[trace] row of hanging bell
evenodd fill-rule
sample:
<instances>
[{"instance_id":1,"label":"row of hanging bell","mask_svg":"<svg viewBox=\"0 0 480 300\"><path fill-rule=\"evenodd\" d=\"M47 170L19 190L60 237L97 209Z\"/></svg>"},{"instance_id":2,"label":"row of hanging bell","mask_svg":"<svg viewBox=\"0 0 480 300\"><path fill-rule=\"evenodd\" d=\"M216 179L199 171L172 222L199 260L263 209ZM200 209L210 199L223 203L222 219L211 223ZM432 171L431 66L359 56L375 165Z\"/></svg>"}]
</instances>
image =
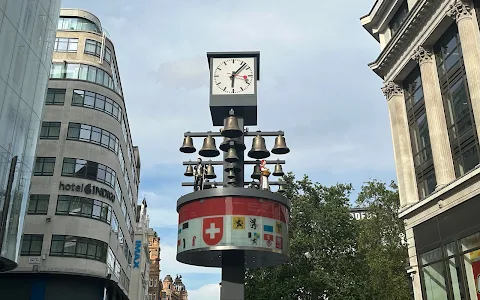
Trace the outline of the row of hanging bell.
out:
<instances>
[{"instance_id":1,"label":"row of hanging bell","mask_svg":"<svg viewBox=\"0 0 480 300\"><path fill-rule=\"evenodd\" d=\"M207 172L205 176L208 179L214 179L217 177L214 171L214 169L213 165L209 164L207 167ZM188 165L184 174L185 176L190 177L194 176L193 167L192 165Z\"/></svg>"},{"instance_id":2,"label":"row of hanging bell","mask_svg":"<svg viewBox=\"0 0 480 300\"><path fill-rule=\"evenodd\" d=\"M267 149L265 144L265 140L260 134L254 137L251 150L248 152L248 156L255 159L264 159L269 157L270 153ZM271 152L275 154L286 154L290 152L290 150L287 146L284 136L279 135L275 139L274 147L272 148Z\"/></svg>"},{"instance_id":3,"label":"row of hanging bell","mask_svg":"<svg viewBox=\"0 0 480 300\"><path fill-rule=\"evenodd\" d=\"M264 159L270 157L270 152L266 149L265 140L260 134L254 137L251 150L248 152L248 156L255 159ZM211 136L208 136L204 139L203 146L199 152L199 155L206 157L215 157L221 154L216 147L215 139ZM246 148L239 138L235 138L227 137L221 145L220 147L222 151L228 151L232 148L229 142L233 141L234 145L233 147L237 152L244 151ZM289 153L290 151L286 144L284 136L278 135L275 140L274 146L271 151L274 154L280 155ZM193 144L193 139L189 136L185 136L183 144L180 148L180 151L184 153L194 153L196 149Z\"/></svg>"},{"instance_id":4,"label":"row of hanging bell","mask_svg":"<svg viewBox=\"0 0 480 300\"><path fill-rule=\"evenodd\" d=\"M260 180L261 174L260 165L258 164L257 163L254 167L253 174L252 172L251 178L254 179ZM281 164L277 163L275 166L274 171L272 174L272 175L277 176L283 176L285 175Z\"/></svg>"}]
</instances>

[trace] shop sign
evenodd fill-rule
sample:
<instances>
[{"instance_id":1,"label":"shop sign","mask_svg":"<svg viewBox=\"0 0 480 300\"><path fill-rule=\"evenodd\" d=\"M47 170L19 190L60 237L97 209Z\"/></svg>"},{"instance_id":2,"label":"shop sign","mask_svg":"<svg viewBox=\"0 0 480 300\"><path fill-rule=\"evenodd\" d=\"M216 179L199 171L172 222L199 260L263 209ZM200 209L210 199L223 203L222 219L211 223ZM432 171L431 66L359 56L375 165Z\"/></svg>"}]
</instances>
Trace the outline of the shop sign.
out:
<instances>
[{"instance_id":1,"label":"shop sign","mask_svg":"<svg viewBox=\"0 0 480 300\"><path fill-rule=\"evenodd\" d=\"M115 194L111 192L104 188L99 187L91 184L77 184L73 183L65 184L61 181L59 185L59 190L64 191L71 191L75 192L84 193L87 195L96 195L109 200L113 202L115 201Z\"/></svg>"}]
</instances>

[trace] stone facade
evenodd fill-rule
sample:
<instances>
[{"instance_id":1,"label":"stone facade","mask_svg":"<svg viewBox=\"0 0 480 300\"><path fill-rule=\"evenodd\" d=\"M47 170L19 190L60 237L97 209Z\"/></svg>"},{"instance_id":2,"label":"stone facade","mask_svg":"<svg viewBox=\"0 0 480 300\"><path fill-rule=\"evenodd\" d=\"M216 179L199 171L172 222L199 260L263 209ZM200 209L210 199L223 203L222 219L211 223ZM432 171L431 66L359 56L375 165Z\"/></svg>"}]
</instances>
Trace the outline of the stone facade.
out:
<instances>
[{"instance_id":1,"label":"stone facade","mask_svg":"<svg viewBox=\"0 0 480 300\"><path fill-rule=\"evenodd\" d=\"M163 287L161 293L161 300L188 300L188 293L186 288L182 281L182 277L178 275L176 277L174 281L171 276L169 275L168 275L164 278L163 283Z\"/></svg>"},{"instance_id":2,"label":"stone facade","mask_svg":"<svg viewBox=\"0 0 480 300\"><path fill-rule=\"evenodd\" d=\"M157 300L161 298L162 283L160 277L160 238L154 230L151 227L148 231L148 242L149 252L151 264L149 274L150 272L150 279L148 291L149 296L149 300Z\"/></svg>"},{"instance_id":3,"label":"stone facade","mask_svg":"<svg viewBox=\"0 0 480 300\"><path fill-rule=\"evenodd\" d=\"M377 0L367 15L361 18L362 25L381 45L381 54L369 67L384 80L383 92L386 97L390 119L394 154L401 206L399 216L405 223L410 268L406 271L412 279L415 300L426 299L477 299L477 289L480 272L480 219L473 213L480 208L480 150L478 138L480 122L480 44L479 15L480 1L458 0ZM405 6L407 14L400 14L399 10Z\"/></svg>"}]
</instances>

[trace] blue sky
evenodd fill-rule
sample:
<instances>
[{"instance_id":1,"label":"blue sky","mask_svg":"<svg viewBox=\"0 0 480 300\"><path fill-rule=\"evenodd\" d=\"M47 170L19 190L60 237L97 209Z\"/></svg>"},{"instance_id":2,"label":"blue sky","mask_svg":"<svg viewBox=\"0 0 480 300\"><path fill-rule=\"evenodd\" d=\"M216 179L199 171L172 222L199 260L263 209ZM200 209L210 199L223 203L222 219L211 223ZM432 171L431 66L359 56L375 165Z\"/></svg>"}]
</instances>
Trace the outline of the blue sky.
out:
<instances>
[{"instance_id":1,"label":"blue sky","mask_svg":"<svg viewBox=\"0 0 480 300\"><path fill-rule=\"evenodd\" d=\"M183 265L175 261L177 215L175 209L177 198L192 190L181 186L184 168L180 162L197 157L178 152L185 131L204 131L212 129L208 105L208 70L206 51L260 50L261 54L261 79L258 84L259 130L284 130L291 153L286 156L285 171L292 171L299 177L306 173L315 181L328 185L339 182L350 183L358 190L364 181L374 178L387 181L395 178L387 104L381 92L382 81L367 66L380 52L379 44L360 26L359 17L367 13L373 4L373 0L312 0L292 1L278 0L210 1L122 0L63 0L62 7L85 9L97 15L110 35L115 47L134 144L139 146L142 163L140 197L147 196L151 224L161 237L161 276L181 274L188 289L190 300L218 299L218 284L220 280L220 270ZM198 150L201 146L201 140L195 140ZM270 149L274 140L267 139Z\"/></svg>"}]
</instances>

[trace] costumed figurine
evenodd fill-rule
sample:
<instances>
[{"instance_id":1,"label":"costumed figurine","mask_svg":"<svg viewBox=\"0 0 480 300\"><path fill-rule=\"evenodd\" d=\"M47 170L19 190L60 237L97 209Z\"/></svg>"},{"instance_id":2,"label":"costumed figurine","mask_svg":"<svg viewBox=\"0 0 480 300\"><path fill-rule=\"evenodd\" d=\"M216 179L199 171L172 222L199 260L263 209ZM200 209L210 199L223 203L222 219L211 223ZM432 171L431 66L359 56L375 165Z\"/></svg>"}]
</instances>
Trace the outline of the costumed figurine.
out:
<instances>
[{"instance_id":1,"label":"costumed figurine","mask_svg":"<svg viewBox=\"0 0 480 300\"><path fill-rule=\"evenodd\" d=\"M267 167L266 160L262 160L260 164L261 177L260 184L262 190L270 190L268 179L271 173Z\"/></svg>"},{"instance_id":2,"label":"costumed figurine","mask_svg":"<svg viewBox=\"0 0 480 300\"><path fill-rule=\"evenodd\" d=\"M200 158L197 159L197 164L194 168L194 191L196 191L203 190L205 177L206 173L206 169L204 165L202 163L202 159Z\"/></svg>"}]
</instances>

